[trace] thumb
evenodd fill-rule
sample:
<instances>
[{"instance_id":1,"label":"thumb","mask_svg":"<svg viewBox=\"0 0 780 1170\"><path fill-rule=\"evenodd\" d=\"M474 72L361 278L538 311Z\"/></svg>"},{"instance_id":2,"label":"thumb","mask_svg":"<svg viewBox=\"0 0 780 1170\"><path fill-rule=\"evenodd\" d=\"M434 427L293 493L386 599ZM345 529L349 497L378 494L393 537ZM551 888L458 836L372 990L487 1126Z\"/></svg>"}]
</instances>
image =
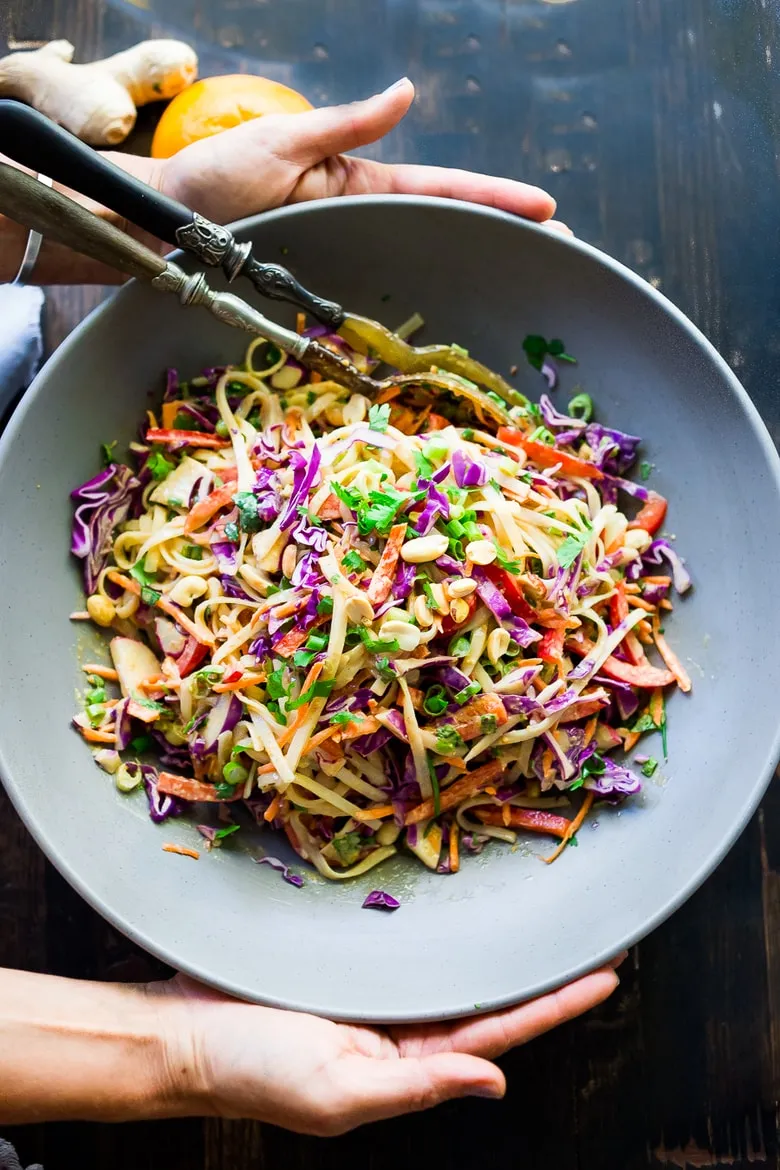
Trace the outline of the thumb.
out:
<instances>
[{"instance_id":1,"label":"thumb","mask_svg":"<svg viewBox=\"0 0 780 1170\"><path fill-rule=\"evenodd\" d=\"M352 1126L428 1109L447 1100L468 1096L479 1096L497 1099L503 1096L506 1088L504 1075L497 1066L484 1059L461 1053L438 1053L427 1056L365 1062L360 1070L359 1086L351 1095L348 1124Z\"/></svg>"},{"instance_id":2,"label":"thumb","mask_svg":"<svg viewBox=\"0 0 780 1170\"><path fill-rule=\"evenodd\" d=\"M376 141L393 129L406 114L414 98L414 86L408 78L403 78L382 93L355 103L318 109L296 115L294 121L284 117L285 139L282 153L291 162L306 169L331 156L351 151Z\"/></svg>"}]
</instances>

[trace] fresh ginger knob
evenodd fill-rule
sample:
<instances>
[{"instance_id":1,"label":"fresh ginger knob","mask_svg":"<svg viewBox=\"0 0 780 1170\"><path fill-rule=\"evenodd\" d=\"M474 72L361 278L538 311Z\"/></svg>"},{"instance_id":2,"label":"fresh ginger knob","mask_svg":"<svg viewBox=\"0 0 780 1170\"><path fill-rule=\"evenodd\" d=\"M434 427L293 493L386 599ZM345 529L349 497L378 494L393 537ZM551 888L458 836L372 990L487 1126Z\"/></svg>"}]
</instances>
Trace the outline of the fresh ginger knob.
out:
<instances>
[{"instance_id":1,"label":"fresh ginger knob","mask_svg":"<svg viewBox=\"0 0 780 1170\"><path fill-rule=\"evenodd\" d=\"M137 107L151 101L171 98L192 83L197 76L198 58L188 45L174 40L148 40L103 60L85 64L73 64L74 46L66 41L53 41L36 50L13 53L0 60L0 96L20 98L88 143L95 146L113 146L124 140L135 125Z\"/></svg>"}]
</instances>

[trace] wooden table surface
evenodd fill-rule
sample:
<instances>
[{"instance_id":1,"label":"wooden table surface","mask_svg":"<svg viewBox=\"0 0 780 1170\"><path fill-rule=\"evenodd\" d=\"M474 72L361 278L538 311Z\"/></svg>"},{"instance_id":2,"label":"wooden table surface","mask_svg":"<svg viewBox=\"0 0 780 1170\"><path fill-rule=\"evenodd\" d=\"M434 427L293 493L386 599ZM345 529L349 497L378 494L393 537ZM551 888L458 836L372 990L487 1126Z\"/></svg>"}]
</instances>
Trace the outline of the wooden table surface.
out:
<instances>
[{"instance_id":1,"label":"wooden table surface","mask_svg":"<svg viewBox=\"0 0 780 1170\"><path fill-rule=\"evenodd\" d=\"M490 170L542 183L558 198L560 215L580 236L635 268L697 321L747 386L776 438L780 435L780 183L780 10L775 0L180 0L5 0L0 6L0 42L68 37L87 60L151 35L178 35L197 45L204 73L258 71L302 89L317 105L362 96L408 73L418 85L418 102L402 128L376 149L376 157ZM501 1166L571 1170L638 1170L645 1167L780 1167L780 795L776 784L729 856L684 908L640 945L623 968L621 990L604 1007L504 1059L510 1089L503 1104L470 1100L324 1142L249 1123L193 1120L115 1127L73 1123L9 1130L25 1165L133 1170L343 1170L345 1164L380 1170L426 1161L440 1170ZM46 862L0 793L0 964L104 980L152 978L165 971L93 913ZM55 344L102 295L100 289L55 291L48 299L48 343ZM135 144L142 150L154 118L147 111ZM691 459L708 458L691 435Z\"/></svg>"}]
</instances>

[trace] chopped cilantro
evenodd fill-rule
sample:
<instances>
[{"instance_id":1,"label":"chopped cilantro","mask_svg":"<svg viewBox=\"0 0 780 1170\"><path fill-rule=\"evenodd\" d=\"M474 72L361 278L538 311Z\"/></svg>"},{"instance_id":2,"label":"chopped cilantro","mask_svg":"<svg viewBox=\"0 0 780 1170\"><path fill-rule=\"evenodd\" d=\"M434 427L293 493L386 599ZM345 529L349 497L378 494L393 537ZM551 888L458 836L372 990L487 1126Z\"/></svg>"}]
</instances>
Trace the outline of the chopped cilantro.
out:
<instances>
[{"instance_id":1,"label":"chopped cilantro","mask_svg":"<svg viewBox=\"0 0 780 1170\"><path fill-rule=\"evenodd\" d=\"M113 442L101 444L101 453L103 465L107 467L114 461L113 450L117 446L118 440L114 440Z\"/></svg>"},{"instance_id":2,"label":"chopped cilantro","mask_svg":"<svg viewBox=\"0 0 780 1170\"><path fill-rule=\"evenodd\" d=\"M330 484L331 491L351 510L356 510L361 501L360 494L346 487L334 479Z\"/></svg>"},{"instance_id":3,"label":"chopped cilantro","mask_svg":"<svg viewBox=\"0 0 780 1170\"><path fill-rule=\"evenodd\" d=\"M342 558L342 565L351 572L362 572L366 567L366 563L356 550L352 549Z\"/></svg>"},{"instance_id":4,"label":"chopped cilantro","mask_svg":"<svg viewBox=\"0 0 780 1170\"><path fill-rule=\"evenodd\" d=\"M311 525L317 527L323 527L323 523L317 516L313 515L309 509L303 505L298 505L297 509L298 515L307 521Z\"/></svg>"},{"instance_id":5,"label":"chopped cilantro","mask_svg":"<svg viewBox=\"0 0 780 1170\"><path fill-rule=\"evenodd\" d=\"M329 722L336 724L347 724L351 722L357 723L362 722L363 716L358 713L347 711L341 711L331 715Z\"/></svg>"},{"instance_id":6,"label":"chopped cilantro","mask_svg":"<svg viewBox=\"0 0 780 1170\"><path fill-rule=\"evenodd\" d=\"M520 572L520 561L513 558L502 548L496 544L496 563L504 570L512 574L516 574Z\"/></svg>"},{"instance_id":7,"label":"chopped cilantro","mask_svg":"<svg viewBox=\"0 0 780 1170\"><path fill-rule=\"evenodd\" d=\"M323 596L318 603L316 611L319 616L323 616L331 614L333 610L333 598L330 596Z\"/></svg>"},{"instance_id":8,"label":"chopped cilantro","mask_svg":"<svg viewBox=\"0 0 780 1170\"><path fill-rule=\"evenodd\" d=\"M298 649L294 654L293 659L294 665L301 667L305 667L309 665L315 656L316 652Z\"/></svg>"},{"instance_id":9,"label":"chopped cilantro","mask_svg":"<svg viewBox=\"0 0 780 1170\"><path fill-rule=\"evenodd\" d=\"M390 403L372 405L369 410L369 429L382 433L386 432L389 423L390 413Z\"/></svg>"},{"instance_id":10,"label":"chopped cilantro","mask_svg":"<svg viewBox=\"0 0 780 1170\"><path fill-rule=\"evenodd\" d=\"M636 719L631 729L632 732L643 732L656 730L655 722L649 712L646 711Z\"/></svg>"},{"instance_id":11,"label":"chopped cilantro","mask_svg":"<svg viewBox=\"0 0 780 1170\"><path fill-rule=\"evenodd\" d=\"M578 842L576 833L568 839L568 845L571 847L578 847Z\"/></svg>"},{"instance_id":12,"label":"chopped cilantro","mask_svg":"<svg viewBox=\"0 0 780 1170\"><path fill-rule=\"evenodd\" d=\"M258 512L258 501L252 492L238 492L232 498L239 511L239 521L241 529L247 533L254 533L260 530L261 522Z\"/></svg>"},{"instance_id":13,"label":"chopped cilantro","mask_svg":"<svg viewBox=\"0 0 780 1170\"><path fill-rule=\"evenodd\" d=\"M327 698L330 694L335 684L335 679L321 680L315 681L309 689L302 693L295 699L289 701L287 705L288 710L294 710L316 698Z\"/></svg>"},{"instance_id":14,"label":"chopped cilantro","mask_svg":"<svg viewBox=\"0 0 780 1170\"><path fill-rule=\"evenodd\" d=\"M137 754L141 754L148 751L153 747L154 741L150 735L141 735L131 740L130 747Z\"/></svg>"},{"instance_id":15,"label":"chopped cilantro","mask_svg":"<svg viewBox=\"0 0 780 1170\"><path fill-rule=\"evenodd\" d=\"M215 793L220 800L224 800L232 798L235 795L236 785L225 781L218 781L215 786Z\"/></svg>"},{"instance_id":16,"label":"chopped cilantro","mask_svg":"<svg viewBox=\"0 0 780 1170\"><path fill-rule=\"evenodd\" d=\"M284 673L283 667L271 672L268 676L266 682L266 689L270 698L277 700L287 695L289 691L289 687L285 686L283 679Z\"/></svg>"},{"instance_id":17,"label":"chopped cilantro","mask_svg":"<svg viewBox=\"0 0 780 1170\"><path fill-rule=\"evenodd\" d=\"M361 500L358 509L358 530L361 535L366 535L374 530L384 535L388 533L400 508L411 500L421 500L426 493L422 491L409 494L400 492L387 485L381 491L372 489L366 499Z\"/></svg>"},{"instance_id":18,"label":"chopped cilantro","mask_svg":"<svg viewBox=\"0 0 780 1170\"><path fill-rule=\"evenodd\" d=\"M308 407L309 406L313 405L316 400L317 394L312 390L308 390L307 393L306 403Z\"/></svg>"},{"instance_id":19,"label":"chopped cilantro","mask_svg":"<svg viewBox=\"0 0 780 1170\"><path fill-rule=\"evenodd\" d=\"M544 360L548 355L562 361L575 362L575 358L565 352L564 343L559 339L552 339L548 342L542 335L529 335L523 340L522 346L528 361L535 369L541 370Z\"/></svg>"},{"instance_id":20,"label":"chopped cilantro","mask_svg":"<svg viewBox=\"0 0 780 1170\"><path fill-rule=\"evenodd\" d=\"M148 574L140 561L137 561L129 570L130 575L143 586L149 586L154 584L154 577Z\"/></svg>"},{"instance_id":21,"label":"chopped cilantro","mask_svg":"<svg viewBox=\"0 0 780 1170\"><path fill-rule=\"evenodd\" d=\"M641 770L644 776L648 777L652 777L658 767L658 760L651 757L642 765Z\"/></svg>"},{"instance_id":22,"label":"chopped cilantro","mask_svg":"<svg viewBox=\"0 0 780 1170\"><path fill-rule=\"evenodd\" d=\"M488 735L493 733L497 728L497 717L493 714L484 714L480 716L480 733L483 735Z\"/></svg>"},{"instance_id":23,"label":"chopped cilantro","mask_svg":"<svg viewBox=\"0 0 780 1170\"><path fill-rule=\"evenodd\" d=\"M639 476L642 481L647 481L652 471L654 465L645 460L641 462L639 470Z\"/></svg>"},{"instance_id":24,"label":"chopped cilantro","mask_svg":"<svg viewBox=\"0 0 780 1170\"><path fill-rule=\"evenodd\" d=\"M240 538L238 526L233 520L224 525L224 535L227 540L233 543L238 543Z\"/></svg>"},{"instance_id":25,"label":"chopped cilantro","mask_svg":"<svg viewBox=\"0 0 780 1170\"><path fill-rule=\"evenodd\" d=\"M582 552L590 537L591 525L589 524L581 532L568 536L558 548L557 559L560 567L566 569L573 565Z\"/></svg>"},{"instance_id":26,"label":"chopped cilantro","mask_svg":"<svg viewBox=\"0 0 780 1170\"><path fill-rule=\"evenodd\" d=\"M221 840L233 834L239 830L241 826L237 824L233 824L219 829L215 832L214 837L215 840Z\"/></svg>"}]
</instances>

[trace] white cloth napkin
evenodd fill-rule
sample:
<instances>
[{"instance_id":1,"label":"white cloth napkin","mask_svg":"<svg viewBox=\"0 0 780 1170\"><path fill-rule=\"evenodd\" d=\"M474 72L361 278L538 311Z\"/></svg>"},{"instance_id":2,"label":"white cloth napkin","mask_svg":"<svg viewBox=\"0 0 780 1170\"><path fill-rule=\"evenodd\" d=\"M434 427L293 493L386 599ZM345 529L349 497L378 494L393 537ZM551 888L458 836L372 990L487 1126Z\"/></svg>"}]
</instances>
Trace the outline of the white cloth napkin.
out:
<instances>
[{"instance_id":1,"label":"white cloth napkin","mask_svg":"<svg viewBox=\"0 0 780 1170\"><path fill-rule=\"evenodd\" d=\"M36 287L12 285L0 285L0 420L4 415L14 397L28 386L40 365L43 347L41 325L43 291Z\"/></svg>"}]
</instances>

